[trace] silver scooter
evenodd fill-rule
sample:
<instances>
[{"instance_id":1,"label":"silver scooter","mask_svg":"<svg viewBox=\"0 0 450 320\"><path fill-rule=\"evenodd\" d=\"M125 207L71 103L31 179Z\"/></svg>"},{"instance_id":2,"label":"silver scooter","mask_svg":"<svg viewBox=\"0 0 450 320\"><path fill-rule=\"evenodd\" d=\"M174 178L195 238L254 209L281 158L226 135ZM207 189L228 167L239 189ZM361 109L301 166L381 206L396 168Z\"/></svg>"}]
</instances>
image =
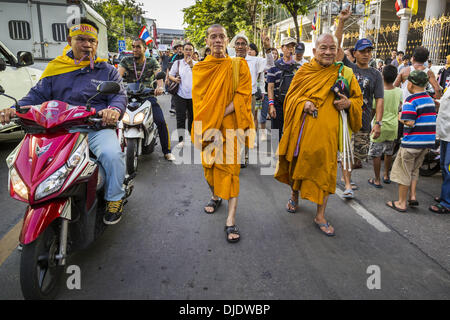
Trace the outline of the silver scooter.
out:
<instances>
[{"instance_id":1,"label":"silver scooter","mask_svg":"<svg viewBox=\"0 0 450 320\"><path fill-rule=\"evenodd\" d=\"M153 119L151 102L147 99L151 96L154 96L154 90L153 85L157 80L165 78L165 74L161 72L157 74L156 79L152 84L152 88L147 88L138 83L128 83L127 88L127 93L129 102L121 122L119 124L119 128L122 132L123 139L125 140L125 147L124 151L126 155L126 163L127 171L130 176L136 173L138 166L138 157L143 154L149 154L153 152L156 144L158 134L157 127Z\"/></svg>"}]
</instances>

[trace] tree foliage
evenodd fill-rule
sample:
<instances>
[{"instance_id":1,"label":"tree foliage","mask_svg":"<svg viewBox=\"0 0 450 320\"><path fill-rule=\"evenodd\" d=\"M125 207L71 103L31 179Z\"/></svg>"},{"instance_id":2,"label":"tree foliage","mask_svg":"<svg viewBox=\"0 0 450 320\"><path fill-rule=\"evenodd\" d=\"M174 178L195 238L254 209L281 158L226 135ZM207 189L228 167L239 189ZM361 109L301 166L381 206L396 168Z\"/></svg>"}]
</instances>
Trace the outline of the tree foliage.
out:
<instances>
[{"instance_id":1,"label":"tree foliage","mask_svg":"<svg viewBox=\"0 0 450 320\"><path fill-rule=\"evenodd\" d=\"M275 0L277 4L283 5L293 18L294 22L297 41L300 42L300 37L299 26L297 18L298 15L308 15L309 11L318 5L322 0ZM272 0L268 2L273 2Z\"/></svg>"},{"instance_id":2,"label":"tree foliage","mask_svg":"<svg viewBox=\"0 0 450 320\"><path fill-rule=\"evenodd\" d=\"M118 52L118 40L123 39L123 15L124 17L127 48L130 47L132 38L137 37L143 24L136 22L136 17L141 17L145 12L142 8L143 4L135 0L85 0L85 2L104 18L107 26L108 46L108 50L112 52Z\"/></svg>"},{"instance_id":3,"label":"tree foliage","mask_svg":"<svg viewBox=\"0 0 450 320\"><path fill-rule=\"evenodd\" d=\"M183 9L184 15L184 22L188 25L185 29L187 38L198 48L206 45L205 41L207 28L213 24L220 24L224 26L230 39L238 32L245 31L252 42L253 36L256 26L255 22L258 18L258 9L262 2L257 0L197 0L195 4L189 7Z\"/></svg>"}]
</instances>

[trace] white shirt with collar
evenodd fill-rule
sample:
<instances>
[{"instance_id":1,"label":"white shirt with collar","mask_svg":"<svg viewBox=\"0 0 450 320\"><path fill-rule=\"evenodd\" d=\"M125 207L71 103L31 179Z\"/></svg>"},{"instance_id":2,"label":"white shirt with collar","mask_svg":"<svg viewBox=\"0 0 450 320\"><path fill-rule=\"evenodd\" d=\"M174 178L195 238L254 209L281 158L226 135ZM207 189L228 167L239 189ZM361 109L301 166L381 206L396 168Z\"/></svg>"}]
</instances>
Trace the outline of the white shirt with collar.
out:
<instances>
[{"instance_id":1,"label":"white shirt with collar","mask_svg":"<svg viewBox=\"0 0 450 320\"><path fill-rule=\"evenodd\" d=\"M177 77L177 72L181 79L177 95L184 99L192 99L192 69L188 63L184 59L180 59L173 63L172 67L169 73L170 76ZM198 62L193 60L194 65Z\"/></svg>"}]
</instances>

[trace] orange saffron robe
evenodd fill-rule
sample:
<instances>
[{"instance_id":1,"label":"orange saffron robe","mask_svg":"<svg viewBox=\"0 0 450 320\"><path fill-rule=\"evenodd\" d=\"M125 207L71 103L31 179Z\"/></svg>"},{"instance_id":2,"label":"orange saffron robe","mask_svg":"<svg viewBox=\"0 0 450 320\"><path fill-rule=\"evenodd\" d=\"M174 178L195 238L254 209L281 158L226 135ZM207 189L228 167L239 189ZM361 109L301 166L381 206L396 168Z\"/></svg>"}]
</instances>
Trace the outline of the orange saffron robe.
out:
<instances>
[{"instance_id":1,"label":"orange saffron robe","mask_svg":"<svg viewBox=\"0 0 450 320\"><path fill-rule=\"evenodd\" d=\"M231 134L235 133L240 128L242 133L249 129L254 129L254 123L251 111L252 86L251 77L247 63L244 59L240 59L239 76L239 83L233 97L233 84L232 59L228 56L224 58L218 58L208 55L205 60L198 63L193 67L193 84L192 89L193 111L193 125L191 135L194 146L202 151L202 163L206 180L214 190L214 194L223 199L237 198L239 194L240 152L240 145L242 141L238 143L238 138L229 135L227 140L227 130L231 130ZM224 117L226 107L232 102L233 100L235 111ZM212 133L214 137L214 142L210 142Z\"/></svg>"},{"instance_id":2,"label":"orange saffron robe","mask_svg":"<svg viewBox=\"0 0 450 320\"><path fill-rule=\"evenodd\" d=\"M337 79L339 67L335 65L323 67L313 59L310 63L304 64L295 74L286 97L284 105L284 132L277 151L279 157L275 174L276 179L291 186L293 190L300 191L301 197L321 205L325 196L334 193L336 188L338 140L340 116L334 105L334 95L330 90ZM363 97L357 80L353 74L349 89L351 105L348 111L348 124L354 133L359 131L362 125L362 113ZM294 156L297 145L303 117L303 109L306 101L311 101L318 109L318 117L314 118L310 115L306 115L302 136L300 141L298 156Z\"/></svg>"}]
</instances>

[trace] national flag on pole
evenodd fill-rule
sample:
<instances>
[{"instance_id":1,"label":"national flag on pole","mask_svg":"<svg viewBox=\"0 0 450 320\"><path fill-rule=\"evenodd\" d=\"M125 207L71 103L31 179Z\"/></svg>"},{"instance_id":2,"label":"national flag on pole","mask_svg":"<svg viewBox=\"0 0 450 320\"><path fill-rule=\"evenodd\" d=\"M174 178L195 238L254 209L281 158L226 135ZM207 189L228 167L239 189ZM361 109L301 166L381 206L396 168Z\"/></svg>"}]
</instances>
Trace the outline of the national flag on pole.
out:
<instances>
[{"instance_id":1,"label":"national flag on pole","mask_svg":"<svg viewBox=\"0 0 450 320\"><path fill-rule=\"evenodd\" d=\"M143 39L147 45L151 43L154 40L152 40L149 32L145 25L141 30L140 35L139 33L139 38Z\"/></svg>"},{"instance_id":2,"label":"national flag on pole","mask_svg":"<svg viewBox=\"0 0 450 320\"><path fill-rule=\"evenodd\" d=\"M153 34L154 44L157 49L158 47L157 36L157 32L156 23L153 23Z\"/></svg>"},{"instance_id":3,"label":"national flag on pole","mask_svg":"<svg viewBox=\"0 0 450 320\"><path fill-rule=\"evenodd\" d=\"M314 15L312 22L312 28L315 32L316 29L317 19L317 12L315 12Z\"/></svg>"},{"instance_id":4,"label":"national flag on pole","mask_svg":"<svg viewBox=\"0 0 450 320\"><path fill-rule=\"evenodd\" d=\"M408 0L396 0L395 2L395 6L397 13L400 10L408 7Z\"/></svg>"}]
</instances>

